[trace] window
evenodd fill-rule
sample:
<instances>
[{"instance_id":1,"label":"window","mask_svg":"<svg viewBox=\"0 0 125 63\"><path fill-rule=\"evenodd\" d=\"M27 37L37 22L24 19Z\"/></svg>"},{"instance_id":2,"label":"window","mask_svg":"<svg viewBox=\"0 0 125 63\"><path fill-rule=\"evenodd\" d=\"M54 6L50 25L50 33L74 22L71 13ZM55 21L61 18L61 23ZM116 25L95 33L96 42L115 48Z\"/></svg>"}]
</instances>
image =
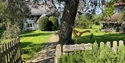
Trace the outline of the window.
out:
<instances>
[{"instance_id":1,"label":"window","mask_svg":"<svg viewBox=\"0 0 125 63\"><path fill-rule=\"evenodd\" d=\"M32 27L32 24L28 24L27 27Z\"/></svg>"}]
</instances>

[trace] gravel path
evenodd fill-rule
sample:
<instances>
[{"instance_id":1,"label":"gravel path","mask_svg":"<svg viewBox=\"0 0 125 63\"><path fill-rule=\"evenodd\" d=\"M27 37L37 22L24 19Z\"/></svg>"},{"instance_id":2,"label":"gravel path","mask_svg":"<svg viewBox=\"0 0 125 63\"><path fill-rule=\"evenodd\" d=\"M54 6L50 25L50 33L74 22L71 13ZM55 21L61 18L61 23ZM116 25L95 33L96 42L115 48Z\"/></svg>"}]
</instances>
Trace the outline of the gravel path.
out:
<instances>
[{"instance_id":1,"label":"gravel path","mask_svg":"<svg viewBox=\"0 0 125 63\"><path fill-rule=\"evenodd\" d=\"M54 59L55 53L56 45L59 39L58 35L54 33L55 34L52 34L50 38L47 42L47 43L42 50L35 55L33 56L35 57L31 58L30 62L26 62L29 63L54 63Z\"/></svg>"}]
</instances>

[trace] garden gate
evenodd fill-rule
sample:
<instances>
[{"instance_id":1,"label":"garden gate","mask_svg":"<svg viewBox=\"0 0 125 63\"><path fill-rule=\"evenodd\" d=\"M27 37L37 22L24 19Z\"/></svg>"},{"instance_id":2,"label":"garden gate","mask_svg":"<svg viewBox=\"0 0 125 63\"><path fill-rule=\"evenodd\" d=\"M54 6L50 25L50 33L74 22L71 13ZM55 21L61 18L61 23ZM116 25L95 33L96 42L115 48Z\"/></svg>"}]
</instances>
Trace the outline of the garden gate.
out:
<instances>
[{"instance_id":1,"label":"garden gate","mask_svg":"<svg viewBox=\"0 0 125 63\"><path fill-rule=\"evenodd\" d=\"M21 63L21 54L20 45L20 41L19 37L14 40L10 42L0 45L0 63Z\"/></svg>"}]
</instances>

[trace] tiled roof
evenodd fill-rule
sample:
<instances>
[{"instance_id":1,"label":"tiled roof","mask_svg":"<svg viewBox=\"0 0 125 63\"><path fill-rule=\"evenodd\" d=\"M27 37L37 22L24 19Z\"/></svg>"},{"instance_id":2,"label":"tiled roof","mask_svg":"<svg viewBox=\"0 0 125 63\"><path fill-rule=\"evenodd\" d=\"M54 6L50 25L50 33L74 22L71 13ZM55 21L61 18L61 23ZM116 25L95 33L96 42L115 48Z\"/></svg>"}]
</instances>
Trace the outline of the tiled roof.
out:
<instances>
[{"instance_id":1,"label":"tiled roof","mask_svg":"<svg viewBox=\"0 0 125 63\"><path fill-rule=\"evenodd\" d=\"M114 6L125 6L125 2L117 2L119 3L115 3Z\"/></svg>"},{"instance_id":2,"label":"tiled roof","mask_svg":"<svg viewBox=\"0 0 125 63\"><path fill-rule=\"evenodd\" d=\"M57 13L58 15L58 12L55 6L50 2L45 3L41 1L39 1L36 5L36 3L29 1L31 2L27 2L27 4L30 10L32 16L33 15L40 15L44 14L48 15L55 14Z\"/></svg>"},{"instance_id":3,"label":"tiled roof","mask_svg":"<svg viewBox=\"0 0 125 63\"><path fill-rule=\"evenodd\" d=\"M119 16L119 14L117 13L113 14L109 19L111 21L117 21Z\"/></svg>"}]
</instances>

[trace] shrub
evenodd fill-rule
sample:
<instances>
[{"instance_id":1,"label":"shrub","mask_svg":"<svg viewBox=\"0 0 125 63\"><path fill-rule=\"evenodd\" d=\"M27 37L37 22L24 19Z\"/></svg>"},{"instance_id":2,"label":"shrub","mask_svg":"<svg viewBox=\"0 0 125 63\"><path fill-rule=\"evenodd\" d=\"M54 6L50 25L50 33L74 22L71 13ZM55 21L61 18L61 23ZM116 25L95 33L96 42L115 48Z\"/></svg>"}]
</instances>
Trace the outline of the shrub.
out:
<instances>
[{"instance_id":1,"label":"shrub","mask_svg":"<svg viewBox=\"0 0 125 63\"><path fill-rule=\"evenodd\" d=\"M51 26L50 22L47 17L40 17L39 21L38 22L39 29L42 31L46 31L51 30L50 27Z\"/></svg>"},{"instance_id":2,"label":"shrub","mask_svg":"<svg viewBox=\"0 0 125 63\"><path fill-rule=\"evenodd\" d=\"M58 28L58 21L57 17L53 16L51 16L49 17L49 21L53 22L52 23L52 30L57 30Z\"/></svg>"},{"instance_id":3,"label":"shrub","mask_svg":"<svg viewBox=\"0 0 125 63\"><path fill-rule=\"evenodd\" d=\"M0 24L0 39L2 36L2 34L5 30L5 25L1 23Z\"/></svg>"},{"instance_id":4,"label":"shrub","mask_svg":"<svg viewBox=\"0 0 125 63\"><path fill-rule=\"evenodd\" d=\"M125 48L124 50L125 46L118 47L118 52L117 53L112 51L112 49L107 46L105 46L101 48L97 47L99 46L95 44L93 47L93 50L78 51L76 53L75 51L69 54L63 55L60 60L59 63L124 63L125 56L124 51L125 53Z\"/></svg>"},{"instance_id":5,"label":"shrub","mask_svg":"<svg viewBox=\"0 0 125 63\"><path fill-rule=\"evenodd\" d=\"M77 19L75 24L77 28L85 28L83 29L87 28L90 28L92 26L92 22L90 18L86 15L82 16L84 15L80 15L79 18L80 19Z\"/></svg>"},{"instance_id":6,"label":"shrub","mask_svg":"<svg viewBox=\"0 0 125 63\"><path fill-rule=\"evenodd\" d=\"M90 28L91 26L91 22L87 21L79 21L77 26L75 27L81 28L85 28L83 29L87 28Z\"/></svg>"}]
</instances>

